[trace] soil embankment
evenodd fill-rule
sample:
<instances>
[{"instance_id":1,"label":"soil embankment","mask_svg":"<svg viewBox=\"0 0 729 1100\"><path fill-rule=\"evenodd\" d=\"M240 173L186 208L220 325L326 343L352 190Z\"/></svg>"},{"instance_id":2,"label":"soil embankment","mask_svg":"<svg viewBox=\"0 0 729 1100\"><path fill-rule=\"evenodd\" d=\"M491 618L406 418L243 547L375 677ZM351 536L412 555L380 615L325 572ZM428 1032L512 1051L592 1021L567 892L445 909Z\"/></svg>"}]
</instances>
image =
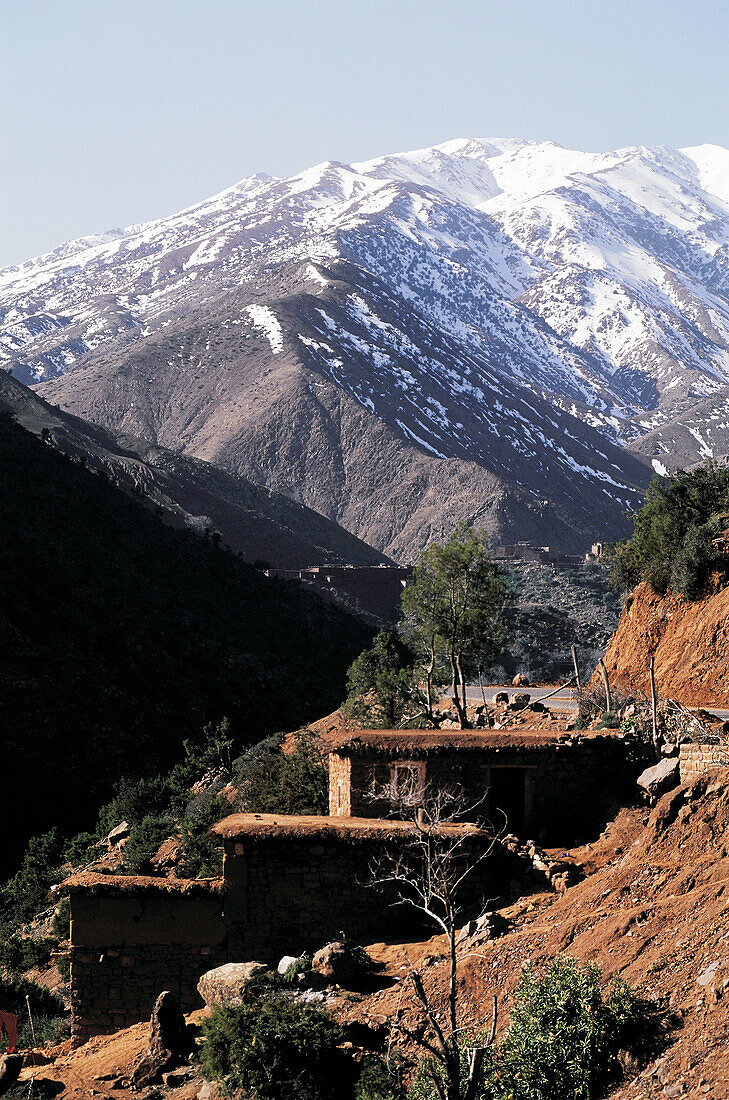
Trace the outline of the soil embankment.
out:
<instances>
[{"instance_id":1,"label":"soil embankment","mask_svg":"<svg viewBox=\"0 0 729 1100\"><path fill-rule=\"evenodd\" d=\"M618 628L608 646L605 662L611 682L628 690L649 692L649 668L651 653L655 655L656 684L659 695L675 699L688 706L706 706L729 707L729 588L725 587L697 601L689 601L678 595L658 596L644 581L630 594L625 603Z\"/></svg>"}]
</instances>

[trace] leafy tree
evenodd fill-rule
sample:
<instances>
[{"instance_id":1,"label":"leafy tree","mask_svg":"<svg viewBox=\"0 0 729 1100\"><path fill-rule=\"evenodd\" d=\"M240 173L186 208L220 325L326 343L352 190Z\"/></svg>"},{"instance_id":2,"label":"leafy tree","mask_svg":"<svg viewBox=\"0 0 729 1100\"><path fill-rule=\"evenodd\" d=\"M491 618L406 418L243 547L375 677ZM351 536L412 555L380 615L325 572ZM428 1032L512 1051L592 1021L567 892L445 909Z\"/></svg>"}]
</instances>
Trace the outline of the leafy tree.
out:
<instances>
[{"instance_id":1,"label":"leafy tree","mask_svg":"<svg viewBox=\"0 0 729 1100\"><path fill-rule=\"evenodd\" d=\"M466 701L466 672L492 664L500 647L502 635L502 614L508 599L508 590L504 579L489 554L482 535L461 524L444 545L432 545L421 556L413 580L403 592L404 623L403 634L418 656L425 682L426 716L436 724L434 688L443 663L450 671L454 704L462 729L467 726Z\"/></svg>"},{"instance_id":2,"label":"leafy tree","mask_svg":"<svg viewBox=\"0 0 729 1100\"><path fill-rule=\"evenodd\" d=\"M414 655L393 632L382 631L375 638L372 646L360 654L349 668L347 679L348 696L344 711L357 720L366 722L374 728L394 728L407 718L408 712L418 705L419 696L414 665Z\"/></svg>"},{"instance_id":3,"label":"leafy tree","mask_svg":"<svg viewBox=\"0 0 729 1100\"><path fill-rule=\"evenodd\" d=\"M711 572L729 573L729 558L723 533L729 525L729 468L710 461L692 471L679 470L667 479L653 478L650 483L645 504L634 516L634 529L631 538L618 543L611 550L611 579L618 587L631 587L645 579L657 593L664 594L671 588L691 599L697 598L704 590Z\"/></svg>"},{"instance_id":4,"label":"leafy tree","mask_svg":"<svg viewBox=\"0 0 729 1100\"><path fill-rule=\"evenodd\" d=\"M338 1100L347 1095L353 1073L349 1061L339 1047L345 1037L342 1029L319 1010L283 997L275 997L258 1002L246 1003L234 1008L216 1008L202 1024L205 1040L200 1057L206 1079L222 1081L228 1091L242 1090L250 1100L279 1100L283 1095L289 1100Z\"/></svg>"}]
</instances>

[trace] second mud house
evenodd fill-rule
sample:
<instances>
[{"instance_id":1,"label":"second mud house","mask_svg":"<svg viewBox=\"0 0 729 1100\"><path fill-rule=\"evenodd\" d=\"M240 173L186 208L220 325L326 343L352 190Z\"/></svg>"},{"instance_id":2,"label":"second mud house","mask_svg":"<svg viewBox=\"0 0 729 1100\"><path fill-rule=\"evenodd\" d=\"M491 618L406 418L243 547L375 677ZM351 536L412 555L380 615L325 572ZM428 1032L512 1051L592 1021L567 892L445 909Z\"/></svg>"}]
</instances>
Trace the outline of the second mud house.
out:
<instances>
[{"instance_id":1,"label":"second mud house","mask_svg":"<svg viewBox=\"0 0 729 1100\"><path fill-rule=\"evenodd\" d=\"M613 735L570 736L536 732L384 730L358 730L336 739L329 753L329 810L331 817L392 817L393 807L416 807L427 792L449 789L461 797L467 819L490 822L497 832L507 831L546 843L563 844L585 836L610 815L630 788L634 773L627 765L623 742Z\"/></svg>"}]
</instances>

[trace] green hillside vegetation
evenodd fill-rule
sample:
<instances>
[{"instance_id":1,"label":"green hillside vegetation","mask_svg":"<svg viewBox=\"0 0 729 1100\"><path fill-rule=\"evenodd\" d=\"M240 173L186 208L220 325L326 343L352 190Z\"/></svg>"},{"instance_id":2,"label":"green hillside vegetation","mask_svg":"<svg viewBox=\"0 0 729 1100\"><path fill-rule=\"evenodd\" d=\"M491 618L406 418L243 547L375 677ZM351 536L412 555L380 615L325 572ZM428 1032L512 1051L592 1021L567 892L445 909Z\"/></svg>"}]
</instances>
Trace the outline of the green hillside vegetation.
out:
<instances>
[{"instance_id":1,"label":"green hillside vegetation","mask_svg":"<svg viewBox=\"0 0 729 1100\"><path fill-rule=\"evenodd\" d=\"M679 470L667 479L653 478L649 487L646 502L634 518L634 530L631 537L616 544L612 553L612 580L618 587L629 588L646 579L658 594L663 595L670 589L694 600L705 591L710 575L720 573L725 581L729 575L729 555L724 534L729 526L729 466L721 466L711 460L692 471Z\"/></svg>"},{"instance_id":2,"label":"green hillside vegetation","mask_svg":"<svg viewBox=\"0 0 729 1100\"><path fill-rule=\"evenodd\" d=\"M156 514L122 493L101 474L94 474L44 444L3 414L0 418L0 641L0 706L4 791L15 794L0 801L1 872L16 866L28 837L54 826L67 835L94 823L98 808L125 776L132 780L164 770L181 757L183 740L199 738L205 724L229 717L231 736L238 750L278 730L295 728L337 706L343 695L348 664L368 643L371 635L359 620L289 583L270 580L212 540L164 526Z\"/></svg>"}]
</instances>

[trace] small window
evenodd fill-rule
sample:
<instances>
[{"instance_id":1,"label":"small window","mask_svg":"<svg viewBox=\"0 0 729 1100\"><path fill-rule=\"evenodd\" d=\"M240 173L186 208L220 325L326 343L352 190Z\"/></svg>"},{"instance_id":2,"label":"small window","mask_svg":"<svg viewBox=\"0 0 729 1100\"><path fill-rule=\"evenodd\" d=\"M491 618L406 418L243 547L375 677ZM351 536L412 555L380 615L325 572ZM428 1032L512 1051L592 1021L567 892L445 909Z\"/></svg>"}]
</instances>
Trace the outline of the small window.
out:
<instances>
[{"instance_id":1,"label":"small window","mask_svg":"<svg viewBox=\"0 0 729 1100\"><path fill-rule=\"evenodd\" d=\"M393 802L406 805L418 805L422 803L424 788L424 764L418 762L394 763L390 771L390 797Z\"/></svg>"}]
</instances>

